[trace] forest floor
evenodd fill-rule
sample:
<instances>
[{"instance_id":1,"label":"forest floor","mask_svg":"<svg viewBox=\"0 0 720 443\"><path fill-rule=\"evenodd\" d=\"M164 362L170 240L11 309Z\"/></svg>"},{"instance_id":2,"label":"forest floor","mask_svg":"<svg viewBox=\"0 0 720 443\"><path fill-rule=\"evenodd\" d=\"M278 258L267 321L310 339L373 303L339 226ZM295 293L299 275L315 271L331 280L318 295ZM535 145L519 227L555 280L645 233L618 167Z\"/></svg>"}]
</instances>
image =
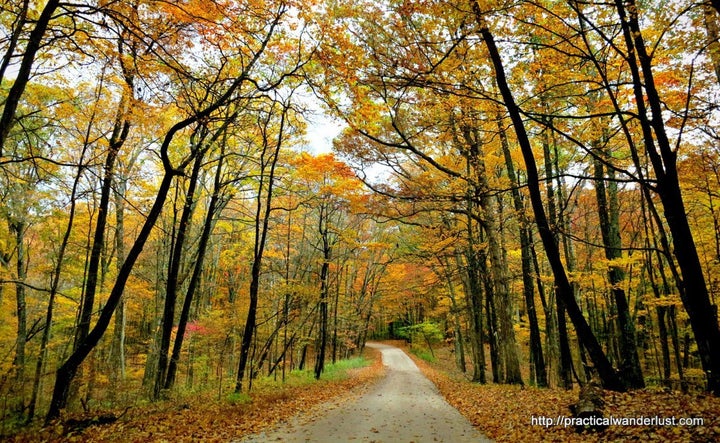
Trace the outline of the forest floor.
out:
<instances>
[{"instance_id":1,"label":"forest floor","mask_svg":"<svg viewBox=\"0 0 720 443\"><path fill-rule=\"evenodd\" d=\"M655 388L649 388L626 393L604 392L604 416L622 419L643 417L676 418L702 418L705 424L693 426L644 426L616 425L597 433L577 433L573 427L537 425L539 417L549 417L556 421L558 417L572 417L568 406L578 401L578 390L548 389L493 384L481 385L469 381L466 375L457 370L450 349L435 350L437 358L432 364L408 352L421 370L438 388L450 404L456 408L481 432L497 442L582 442L631 441L720 442L720 398L701 394L687 394ZM532 416L536 417L536 424L532 423Z\"/></svg>"},{"instance_id":2,"label":"forest floor","mask_svg":"<svg viewBox=\"0 0 720 443\"><path fill-rule=\"evenodd\" d=\"M624 418L651 417L670 418L703 418L705 424L693 426L612 426L598 434L576 433L573 427L532 424L532 417L571 417L569 406L577 401L579 391L489 384L481 385L470 382L466 375L456 369L449 348L435 349L436 359L432 364L408 352L422 372L434 383L450 405L458 409L479 432L498 442L541 442L662 441L685 442L720 441L720 399L702 394L689 394L652 388L624 393L604 392L604 417ZM125 412L113 423L74 429L60 424L27 432L6 440L15 442L46 441L116 442L187 441L228 442L288 423L293 417L329 402L349 401L373 388L385 374L379 351L366 347L365 356L373 363L369 366L350 370L350 377L295 385L259 387L253 389L249 401L231 402L210 393L136 407ZM406 347L403 342L391 343Z\"/></svg>"},{"instance_id":3,"label":"forest floor","mask_svg":"<svg viewBox=\"0 0 720 443\"><path fill-rule=\"evenodd\" d=\"M29 431L5 440L15 442L193 442L226 442L273 427L302 412L328 401L353 397L365 391L385 374L379 351L366 348L364 355L372 363L368 366L352 369L332 379L316 381L308 380L279 386L270 384L254 387L249 397L244 395L234 403L225 396L221 399L211 393L194 395L132 408L126 411L116 411L119 418L110 424L74 427L67 422ZM101 418L107 411L94 416L65 417L77 421Z\"/></svg>"}]
</instances>

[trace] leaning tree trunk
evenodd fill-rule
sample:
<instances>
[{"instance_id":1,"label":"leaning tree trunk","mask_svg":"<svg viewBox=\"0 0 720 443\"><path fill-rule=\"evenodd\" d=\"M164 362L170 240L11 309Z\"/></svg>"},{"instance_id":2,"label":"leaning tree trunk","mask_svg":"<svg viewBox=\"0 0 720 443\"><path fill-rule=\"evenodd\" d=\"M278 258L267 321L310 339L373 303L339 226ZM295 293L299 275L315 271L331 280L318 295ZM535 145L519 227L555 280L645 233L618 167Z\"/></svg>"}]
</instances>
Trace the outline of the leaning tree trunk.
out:
<instances>
[{"instance_id":1,"label":"leaning tree trunk","mask_svg":"<svg viewBox=\"0 0 720 443\"><path fill-rule=\"evenodd\" d=\"M119 104L114 129L109 144L105 162L101 190L101 194L96 224L87 270L83 301L81 307L75 339L74 350L78 348L89 332L93 313L103 250L105 245L105 236L115 165L119 151L127 138L130 128L130 122L125 118L129 110L129 96L123 95ZM132 81L127 85L132 89Z\"/></svg>"},{"instance_id":2,"label":"leaning tree trunk","mask_svg":"<svg viewBox=\"0 0 720 443\"><path fill-rule=\"evenodd\" d=\"M525 163L528 177L528 189L539 233L545 249L547 257L554 275L558 297L565 303L565 307L582 344L587 350L597 369L603 385L606 389L622 391L625 389L583 315L574 297L573 290L564 268L561 257L559 247L547 219L541 196L538 171L531 144L526 131L520 110L515 101L507 82L503 64L493 37L485 23L477 1L472 2L481 33L494 67L499 89L512 121Z\"/></svg>"},{"instance_id":3,"label":"leaning tree trunk","mask_svg":"<svg viewBox=\"0 0 720 443\"><path fill-rule=\"evenodd\" d=\"M202 127L203 134L194 133L201 136L195 151L196 155L188 182L188 186L182 211L170 260L166 285L164 306L161 324L161 336L158 363L154 379L153 399L158 399L166 383L167 371L171 338L175 320L175 312L181 264L185 247L185 242L194 210L195 193L204 156L204 151L201 146L207 133Z\"/></svg>"},{"instance_id":4,"label":"leaning tree trunk","mask_svg":"<svg viewBox=\"0 0 720 443\"><path fill-rule=\"evenodd\" d=\"M35 26L30 33L12 86L5 97L2 115L0 115L0 158L4 153L4 144L10 133L10 130L15 121L15 115L21 98L24 92L32 72L32 66L41 47L42 41L48 28L49 24L61 2L58 0L48 0L36 21L34 21Z\"/></svg>"},{"instance_id":5,"label":"leaning tree trunk","mask_svg":"<svg viewBox=\"0 0 720 443\"><path fill-rule=\"evenodd\" d=\"M671 145L665 127L662 101L655 84L651 55L647 51L639 23L638 7L634 0L629 0L627 10L623 0L614 0L629 56L627 60L632 76L638 118L642 130L646 152L650 159L657 182L656 188L664 210L664 216L671 234L676 258L682 275L682 300L689 317L703 369L707 378L707 390L715 395L720 395L720 329L717 319L717 308L711 302L701 263L687 216L679 180L677 165L677 152Z\"/></svg>"}]
</instances>

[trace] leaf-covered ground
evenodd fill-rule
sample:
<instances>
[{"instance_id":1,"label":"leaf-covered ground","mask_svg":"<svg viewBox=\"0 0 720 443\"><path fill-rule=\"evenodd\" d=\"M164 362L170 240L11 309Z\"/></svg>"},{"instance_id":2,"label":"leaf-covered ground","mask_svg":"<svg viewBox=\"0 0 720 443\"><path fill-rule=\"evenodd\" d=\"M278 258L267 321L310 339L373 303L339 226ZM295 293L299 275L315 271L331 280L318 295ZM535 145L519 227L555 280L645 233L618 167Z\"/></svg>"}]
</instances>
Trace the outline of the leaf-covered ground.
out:
<instances>
[{"instance_id":1,"label":"leaf-covered ground","mask_svg":"<svg viewBox=\"0 0 720 443\"><path fill-rule=\"evenodd\" d=\"M464 415L486 436L499 442L559 442L650 441L701 442L720 441L720 399L704 395L692 395L648 389L624 394L605 392L605 416L625 417L701 417L705 423L701 426L613 426L599 434L577 434L573 427L533 425L531 417L546 417L570 416L568 406L577 401L578 391L472 383L455 369L447 353L440 351L437 362L430 363L411 355L424 374L434 382L446 399ZM351 370L348 378L279 387L262 386L252 391L251 402L235 403L215 399L211 394L130 409L112 424L91 426L81 430L71 431L67 426L57 425L16 436L12 441L20 442L39 441L57 442L66 441L97 442L178 442L189 441L226 442L266 429L327 401L357 393L377 380L384 372L378 351L367 349L365 355L374 362L370 366Z\"/></svg>"},{"instance_id":2,"label":"leaf-covered ground","mask_svg":"<svg viewBox=\"0 0 720 443\"><path fill-rule=\"evenodd\" d=\"M194 441L213 442L228 442L248 434L255 433L284 421L302 411L306 411L321 403L359 392L379 378L384 373L379 351L367 348L364 356L373 362L370 366L348 370L346 378L279 386L260 386L252 391L250 401L233 403L225 399L219 400L211 394L197 396L179 401L168 401L147 406L130 409L116 421L110 424L90 426L82 430L71 431L67 424L48 427L16 436L10 441L21 442L39 441L56 442L186 442Z\"/></svg>"},{"instance_id":3,"label":"leaf-covered ground","mask_svg":"<svg viewBox=\"0 0 720 443\"><path fill-rule=\"evenodd\" d=\"M644 417L697 417L705 419L703 426L611 426L602 433L576 433L574 427L532 425L532 417L547 416L555 419L559 416L571 417L568 406L578 400L578 391L502 385L480 385L472 383L455 369L451 358L439 357L436 363L430 363L413 356L420 369L434 382L450 404L454 406L488 437L499 442L596 442L615 441L619 442L636 441L705 442L720 441L720 398L703 395L687 395L682 393L648 389L624 393L604 392L605 405L604 416L617 418Z\"/></svg>"}]
</instances>

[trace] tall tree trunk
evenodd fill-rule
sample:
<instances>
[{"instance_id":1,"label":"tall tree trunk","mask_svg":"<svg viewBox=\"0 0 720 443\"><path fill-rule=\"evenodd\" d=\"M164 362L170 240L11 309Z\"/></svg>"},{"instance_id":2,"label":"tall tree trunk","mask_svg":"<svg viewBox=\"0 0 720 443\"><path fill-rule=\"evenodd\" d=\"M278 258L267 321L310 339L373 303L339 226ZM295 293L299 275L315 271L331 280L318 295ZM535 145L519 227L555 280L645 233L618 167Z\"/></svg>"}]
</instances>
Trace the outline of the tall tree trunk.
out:
<instances>
[{"instance_id":1,"label":"tall tree trunk","mask_svg":"<svg viewBox=\"0 0 720 443\"><path fill-rule=\"evenodd\" d=\"M475 221L474 217L476 201L473 190L469 185L466 194L466 222L467 250L465 251L466 265L465 293L469 309L471 330L470 335L471 348L473 356L473 373L472 380L483 384L487 382L486 375L486 364L484 342L485 342L483 320L483 291L481 283L481 260L476 235L480 230L475 228ZM466 175L470 177L472 170L472 164L470 155L466 155ZM460 257L456 257L457 263L461 263ZM498 361L492 358L492 362Z\"/></svg>"},{"instance_id":2,"label":"tall tree trunk","mask_svg":"<svg viewBox=\"0 0 720 443\"><path fill-rule=\"evenodd\" d=\"M83 301L80 312L78 325L75 336L74 351L84 341L89 332L93 313L103 251L105 244L105 238L110 199L116 160L120 150L128 135L130 128L130 122L126 118L129 111L129 103L130 97L123 95L119 104L112 135L110 139L104 167L101 188L101 195L94 235L87 267L87 275L85 285ZM132 82L128 86L132 89Z\"/></svg>"},{"instance_id":3,"label":"tall tree trunk","mask_svg":"<svg viewBox=\"0 0 720 443\"><path fill-rule=\"evenodd\" d=\"M558 296L556 288L555 305L554 313L556 318L558 351L559 351L558 370L560 385L566 389L571 389L573 385L573 380L572 376L573 368L573 364L570 346L565 313L565 303L562 297ZM542 141L545 173L545 177L548 211L548 222L550 227L555 227L559 226L557 204L558 199L556 195L553 180L554 173L560 171L555 171L547 132L543 132L543 137ZM575 289L571 282L572 296L575 297ZM553 233L555 242L559 241L557 233Z\"/></svg>"},{"instance_id":4,"label":"tall tree trunk","mask_svg":"<svg viewBox=\"0 0 720 443\"><path fill-rule=\"evenodd\" d=\"M335 290L335 296L333 302L333 322L332 345L332 364L336 363L337 359L338 337L339 319L338 315L339 303L341 288L341 284L340 279L343 272L338 272L337 282ZM338 266L339 270L345 268L346 280L347 282L347 266L342 267Z\"/></svg>"},{"instance_id":5,"label":"tall tree trunk","mask_svg":"<svg viewBox=\"0 0 720 443\"><path fill-rule=\"evenodd\" d=\"M461 321L460 319L462 310L458 302L457 292L453 281L453 277L450 271L450 265L447 257L437 257L443 272L442 277L446 280L448 288L448 292L451 302L451 312L454 336L454 343L456 364L458 369L464 373L467 372L465 358L465 354Z\"/></svg>"},{"instance_id":6,"label":"tall tree trunk","mask_svg":"<svg viewBox=\"0 0 720 443\"><path fill-rule=\"evenodd\" d=\"M261 169L256 204L254 235L255 240L254 247L253 261L251 269L251 280L249 290L249 306L243 335L235 389L235 393L241 393L243 380L250 354L250 349L253 341L256 325L257 310L262 261L269 225L275 177L275 170L283 140L286 118L286 114L289 109L287 105L283 105L277 139L274 146L270 146L270 136L268 132L271 118L273 113L269 112L266 121L260 122L263 139L263 148L260 160ZM267 187L264 186L267 179Z\"/></svg>"},{"instance_id":7,"label":"tall tree trunk","mask_svg":"<svg viewBox=\"0 0 720 443\"><path fill-rule=\"evenodd\" d=\"M574 325L579 338L582 344L587 350L597 369L603 385L606 389L623 391L625 388L612 367L581 311L574 297L573 291L562 262L558 245L546 216L539 185L539 176L531 145L518 107L508 86L502 61L492 35L484 22L478 3L474 0L473 5L480 31L488 51L495 70L498 86L505 104L509 112L525 162L528 178L528 188L540 236L553 272L559 298L565 303L565 307Z\"/></svg>"},{"instance_id":8,"label":"tall tree trunk","mask_svg":"<svg viewBox=\"0 0 720 443\"><path fill-rule=\"evenodd\" d=\"M698 352L707 380L707 390L715 395L720 395L720 330L717 319L717 307L711 303L701 263L689 223L680 186L677 165L677 152L671 145L664 126L663 104L655 85L651 56L647 51L639 23L638 8L634 0L629 0L627 10L623 0L614 0L628 53L627 61L632 74L635 100L646 151L650 159L657 181L656 189L664 209L664 213L673 241L674 251L682 276L682 301L690 319L690 323L698 346Z\"/></svg>"},{"instance_id":9,"label":"tall tree trunk","mask_svg":"<svg viewBox=\"0 0 720 443\"><path fill-rule=\"evenodd\" d=\"M534 295L533 268L531 252L531 238L527 227L528 223L516 173L514 163L512 159L506 134L498 117L498 126L506 169L510 183L514 209L518 219L519 235L521 250L521 266L523 286L523 292L530 330L530 350L531 366L535 376L535 381L539 387L547 387L548 383L539 325L536 309Z\"/></svg>"},{"instance_id":10,"label":"tall tree trunk","mask_svg":"<svg viewBox=\"0 0 720 443\"><path fill-rule=\"evenodd\" d=\"M506 265L498 239L499 231L495 216L497 210L489 195L491 191L487 177L482 141L478 130L468 124L463 124L461 129L464 145L458 144L466 157L466 174L473 179L470 188L470 196L477 205L477 214L469 213L480 220L480 241L488 246L478 249L480 268L485 286L486 304L493 381L497 383L513 383L522 384L517 353L517 347L512 320L513 305L507 284Z\"/></svg>"},{"instance_id":11,"label":"tall tree trunk","mask_svg":"<svg viewBox=\"0 0 720 443\"><path fill-rule=\"evenodd\" d=\"M502 252L498 236L498 227L494 215L496 208L485 194L483 198L485 204L483 210L487 228L486 232L489 252L491 260L491 269L495 290L494 304L498 316L500 356L503 362L503 372L502 377L503 383L523 385L520 369L520 363L518 355L518 347L515 335L513 320L514 305L507 282L508 278L506 270L507 264Z\"/></svg>"},{"instance_id":12,"label":"tall tree trunk","mask_svg":"<svg viewBox=\"0 0 720 443\"><path fill-rule=\"evenodd\" d=\"M174 384L183 344L185 334L193 300L198 287L206 256L206 253L212 231L215 218L222 204L220 195L222 186L222 181L223 163L225 154L223 144L223 149L218 160L214 181L213 193L210 200L197 250L197 254L179 318L175 341L173 347L164 384L164 389L168 390L172 388Z\"/></svg>"},{"instance_id":13,"label":"tall tree trunk","mask_svg":"<svg viewBox=\"0 0 720 443\"><path fill-rule=\"evenodd\" d=\"M111 371L111 377L114 381L116 386L118 380L123 380L125 376L125 342L126 310L124 296L120 301L115 317L113 336L110 355L112 366ZM125 201L127 184L126 179L122 178L116 181L115 206L115 219L116 223L115 232L115 242L116 270L119 272L125 259L126 253L124 239L125 235L124 222Z\"/></svg>"},{"instance_id":14,"label":"tall tree trunk","mask_svg":"<svg viewBox=\"0 0 720 443\"><path fill-rule=\"evenodd\" d=\"M483 384L487 383L485 350L484 345L483 306L483 296L482 287L480 283L480 272L475 247L475 236L473 232L472 219L468 214L468 240L467 251L465 252L466 262L466 266L459 266L465 269L465 278L463 279L469 312L470 328L469 338L473 359L473 370L472 381ZM455 258L459 265L462 261L459 256Z\"/></svg>"},{"instance_id":15,"label":"tall tree trunk","mask_svg":"<svg viewBox=\"0 0 720 443\"><path fill-rule=\"evenodd\" d=\"M207 132L205 127L198 129L203 133L195 132L194 137L199 137L194 147L195 157L191 173L188 179L188 186L180 219L177 228L176 236L169 265L165 293L165 299L161 325L161 336L158 363L154 379L153 399L158 399L166 383L167 368L169 361L170 342L175 321L175 312L179 287L180 271L185 249L185 243L190 227L190 223L195 207L195 195L200 172L203 163L204 155L203 143Z\"/></svg>"},{"instance_id":16,"label":"tall tree trunk","mask_svg":"<svg viewBox=\"0 0 720 443\"><path fill-rule=\"evenodd\" d=\"M610 181L606 188L605 183L605 174L602 162L596 158L594 163L594 172L596 196L598 208L598 214L606 259L611 261L608 272L609 279L617 313L617 318L619 333L620 373L626 385L631 388L644 388L644 382L635 339L635 329L625 292L621 285L624 279L624 271L618 264L612 264L612 260L622 259L621 240L619 222L619 211L617 199L617 184L614 180L613 170L608 171Z\"/></svg>"},{"instance_id":17,"label":"tall tree trunk","mask_svg":"<svg viewBox=\"0 0 720 443\"><path fill-rule=\"evenodd\" d=\"M13 360L14 371L15 373L13 390L17 390L14 395L17 403L13 406L20 412L24 410L24 396L26 353L26 346L28 338L27 323L27 311L25 286L27 275L27 253L25 245L25 234L27 227L26 221L14 220L9 223L9 230L13 234L15 242L17 283L15 284L16 300L16 311L15 311L17 322L15 346L15 354Z\"/></svg>"},{"instance_id":18,"label":"tall tree trunk","mask_svg":"<svg viewBox=\"0 0 720 443\"><path fill-rule=\"evenodd\" d=\"M485 309L487 328L487 341L489 345L490 358L492 378L493 383L502 383L504 379L505 367L505 363L501 355L498 318L497 307L500 304L495 301L495 293L492 276L487 264L487 252L483 246L477 251L478 257L478 265L484 289L485 300ZM484 237L480 235L479 240L482 244L486 242Z\"/></svg>"},{"instance_id":19,"label":"tall tree trunk","mask_svg":"<svg viewBox=\"0 0 720 443\"><path fill-rule=\"evenodd\" d=\"M653 203L646 200L644 192L641 201L646 240L646 271L654 294L657 299L671 295L670 284L666 275L662 252L657 243L657 236L661 237L661 243L665 245L667 241L662 226L653 226L652 221L657 217L649 218L646 213ZM671 334L668 336L668 323L674 321L674 306L657 306L656 311L664 365L663 372L666 383L669 383L671 375L670 353L669 349L668 338L671 337L674 348L679 378L682 384L684 380L682 363L679 352L679 340L676 333L672 335L672 327L670 328ZM657 282L656 268L661 282ZM657 261L653 260L653 256L657 256ZM670 262L671 269L675 266Z\"/></svg>"},{"instance_id":20,"label":"tall tree trunk","mask_svg":"<svg viewBox=\"0 0 720 443\"><path fill-rule=\"evenodd\" d=\"M318 348L314 371L316 379L319 379L324 369L328 330L328 297L329 285L328 281L329 277L329 266L331 258L331 246L329 240L328 221L326 218L328 214L322 215L326 211L321 208L320 225L319 227L322 238L322 243L323 261L321 266L320 279L320 294L319 309L320 319Z\"/></svg>"},{"instance_id":21,"label":"tall tree trunk","mask_svg":"<svg viewBox=\"0 0 720 443\"><path fill-rule=\"evenodd\" d=\"M677 324L677 312L675 306L671 306L668 308L668 312L670 331L671 339L673 346L675 360L678 373L678 376L684 391L686 384L684 372L684 368L687 366L685 361L681 359L679 334Z\"/></svg>"},{"instance_id":22,"label":"tall tree trunk","mask_svg":"<svg viewBox=\"0 0 720 443\"><path fill-rule=\"evenodd\" d=\"M57 260L51 276L51 284L45 318L45 326L41 340L40 351L36 364L32 395L28 410L28 421L32 420L35 416L43 369L46 361L48 352L47 348L50 340L54 310L54 302L59 290L60 280L65 254L74 223L77 202L76 200L78 188L83 169L82 164L86 150L84 148L80 160L80 165L74 180L70 196L70 205L68 213L68 220L66 228L58 249Z\"/></svg>"}]
</instances>

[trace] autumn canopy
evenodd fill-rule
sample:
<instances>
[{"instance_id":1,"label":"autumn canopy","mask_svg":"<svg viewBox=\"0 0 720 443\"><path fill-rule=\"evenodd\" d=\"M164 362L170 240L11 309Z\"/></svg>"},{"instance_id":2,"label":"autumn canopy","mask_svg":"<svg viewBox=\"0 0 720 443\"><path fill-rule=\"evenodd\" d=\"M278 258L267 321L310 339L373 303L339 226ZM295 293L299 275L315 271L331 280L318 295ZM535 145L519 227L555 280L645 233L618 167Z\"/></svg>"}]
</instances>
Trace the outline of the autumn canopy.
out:
<instances>
[{"instance_id":1,"label":"autumn canopy","mask_svg":"<svg viewBox=\"0 0 720 443\"><path fill-rule=\"evenodd\" d=\"M367 339L405 339L432 357L437 348L452 347L456 366L473 382L569 389L593 383L615 393L657 387L673 391L720 393L720 333L716 309L720 284L720 5L714 1L456 1L218 0L46 1L8 0L0 10L0 436L35 423L52 423L66 416L183 398L198 393L237 399L267 377L282 384L293 371L304 370L321 380L329 364L360 354ZM334 140L321 143L307 134L324 125L340 128Z\"/></svg>"}]
</instances>

